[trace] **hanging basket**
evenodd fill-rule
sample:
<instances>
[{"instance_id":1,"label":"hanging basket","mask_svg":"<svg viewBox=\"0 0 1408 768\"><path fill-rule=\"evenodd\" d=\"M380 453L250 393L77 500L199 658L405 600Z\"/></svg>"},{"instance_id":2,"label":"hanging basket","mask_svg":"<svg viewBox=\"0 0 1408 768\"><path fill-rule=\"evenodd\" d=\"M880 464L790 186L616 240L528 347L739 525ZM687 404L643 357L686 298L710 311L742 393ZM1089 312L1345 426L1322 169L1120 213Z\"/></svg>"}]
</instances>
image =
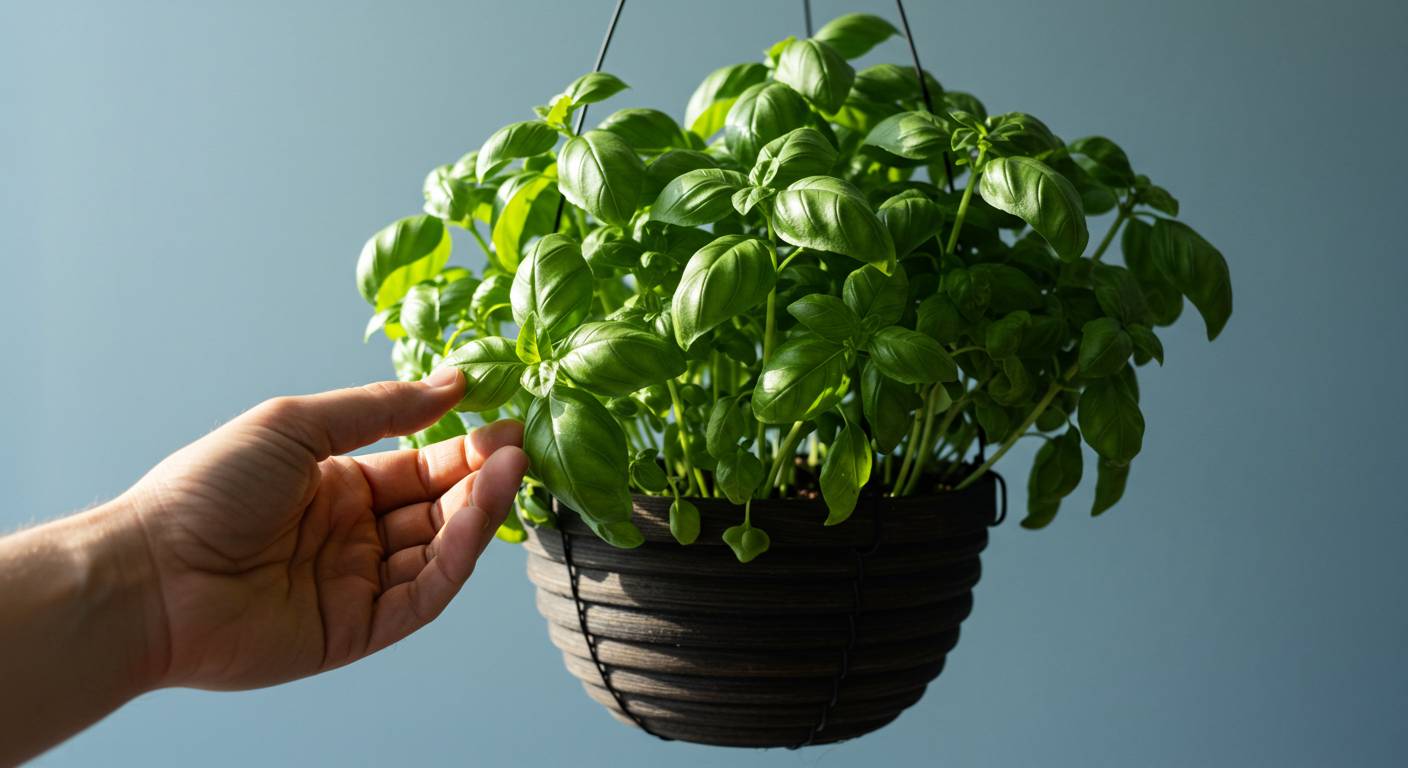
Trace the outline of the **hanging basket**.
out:
<instances>
[{"instance_id":1,"label":"hanging basket","mask_svg":"<svg viewBox=\"0 0 1408 768\"><path fill-rule=\"evenodd\" d=\"M635 496L634 519L646 538L641 547L623 551L599 541L571 510L560 508L559 529L529 530L527 572L537 589L537 604L569 671L581 680L588 694L620 720L662 738L721 746L792 747L841 741L875 731L919 700L958 640L960 623L969 615L989 526L997 522L993 474L963 491L904 498L864 497L852 518L839 526L823 527L827 508L819 501L792 499L753 502L752 518L767 523L772 549L749 564L740 564L720 538L725 528L742 517L741 509L717 499L696 499L704 525L697 542L684 548L668 532L668 497Z\"/></svg>"}]
</instances>

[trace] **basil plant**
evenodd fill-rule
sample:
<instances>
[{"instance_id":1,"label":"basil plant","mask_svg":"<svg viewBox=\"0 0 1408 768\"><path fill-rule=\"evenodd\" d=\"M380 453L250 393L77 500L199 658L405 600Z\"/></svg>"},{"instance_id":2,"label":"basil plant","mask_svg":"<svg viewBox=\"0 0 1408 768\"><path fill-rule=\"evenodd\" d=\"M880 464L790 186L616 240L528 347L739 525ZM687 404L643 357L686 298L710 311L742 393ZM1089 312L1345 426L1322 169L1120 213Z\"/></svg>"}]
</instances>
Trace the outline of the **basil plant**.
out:
<instances>
[{"instance_id":1,"label":"basil plant","mask_svg":"<svg viewBox=\"0 0 1408 768\"><path fill-rule=\"evenodd\" d=\"M847 520L862 492L902 496L969 486L1025 436L1043 441L1030 472L1026 528L1045 527L1094 462L1096 515L1119 500L1144 437L1136 370L1165 356L1156 328L1172 325L1190 302L1213 339L1233 309L1228 269L1220 252L1177 217L1179 201L1135 170L1119 145L1098 135L1065 142L1034 116L1019 112L990 115L978 99L893 63L856 70L849 62L897 33L883 18L854 13L827 24L813 38L781 40L759 61L723 67L710 73L688 99L682 122L656 109L622 108L579 134L573 116L628 87L618 77L598 71L578 78L528 120L504 126L459 160L431 171L424 184L425 213L392 223L367 242L356 269L360 293L376 310L366 335L381 331L393 342L396 374L414 380L445 364L464 371L468 390L458 409L480 419L522 419L531 475L499 537L521 541L525 525L552 526L554 496L615 547L636 547L643 537L631 519L633 493L671 496L670 529L683 545L699 536L700 512L690 499L723 498L740 507L724 538L744 562L767 550L766 520L751 521L750 499L821 495L833 526ZM477 244L487 265L478 273L448 263L455 228ZM408 442L423 445L466 432L460 414L452 413ZM1092 247L1086 220L1108 214L1109 227Z\"/></svg>"}]
</instances>

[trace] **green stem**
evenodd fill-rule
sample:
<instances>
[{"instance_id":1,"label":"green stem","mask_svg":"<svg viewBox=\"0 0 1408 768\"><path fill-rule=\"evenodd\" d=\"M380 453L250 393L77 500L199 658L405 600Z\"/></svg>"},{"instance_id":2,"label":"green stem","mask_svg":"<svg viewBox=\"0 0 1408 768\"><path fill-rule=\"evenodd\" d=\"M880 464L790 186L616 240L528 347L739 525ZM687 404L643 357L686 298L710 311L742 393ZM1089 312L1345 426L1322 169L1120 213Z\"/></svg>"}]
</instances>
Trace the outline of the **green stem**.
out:
<instances>
[{"instance_id":1,"label":"green stem","mask_svg":"<svg viewBox=\"0 0 1408 768\"><path fill-rule=\"evenodd\" d=\"M955 250L960 232L974 189L978 182L978 177L988 148L980 146L976 159L970 168L969 177L955 217L955 221L944 251L945 255L951 255Z\"/></svg>"},{"instance_id":2,"label":"green stem","mask_svg":"<svg viewBox=\"0 0 1408 768\"><path fill-rule=\"evenodd\" d=\"M970 486L1004 456L1018 440L1036 421L1062 390L1064 382L1072 377L1077 369L1073 364L1063 378L1053 382L1041 399L1023 422L1010 435L993 455L956 486L955 490L962 490Z\"/></svg>"},{"instance_id":3,"label":"green stem","mask_svg":"<svg viewBox=\"0 0 1408 768\"><path fill-rule=\"evenodd\" d=\"M787 458L795 455L795 450L803 435L804 422L799 421L794 423L792 427L783 440L774 459L773 463L765 477L764 490L778 486Z\"/></svg>"},{"instance_id":4,"label":"green stem","mask_svg":"<svg viewBox=\"0 0 1408 768\"><path fill-rule=\"evenodd\" d=\"M929 457L934 439L933 427L937 410L933 408L936 393L943 384L935 384L934 389L930 391L929 401L926 405L928 412L922 438L920 442L921 450L919 462L915 467L902 491L902 495L910 495L915 491L922 473L923 464ZM938 431L939 436L946 434L953 421L961 410L967 398L966 395L958 401L954 402L945 414Z\"/></svg>"},{"instance_id":5,"label":"green stem","mask_svg":"<svg viewBox=\"0 0 1408 768\"><path fill-rule=\"evenodd\" d=\"M687 425L684 416L685 411L678 388L673 380L667 380L667 387L671 397L678 430L679 439L683 454L684 474L692 489L697 481L699 496L707 495L705 482L701 472L693 467L690 451Z\"/></svg>"},{"instance_id":6,"label":"green stem","mask_svg":"<svg viewBox=\"0 0 1408 768\"><path fill-rule=\"evenodd\" d=\"M766 302L766 319L763 342L762 367L765 368L770 359L772 353L776 323L776 288L769 292ZM757 428L756 437L756 444L757 457L761 465L768 466L765 457L765 425L760 421ZM777 266L776 259L776 237L772 227L770 219L765 218L769 240L773 244L772 257L775 270Z\"/></svg>"},{"instance_id":7,"label":"green stem","mask_svg":"<svg viewBox=\"0 0 1408 768\"><path fill-rule=\"evenodd\" d=\"M1092 261L1098 262L1110 245L1119 229L1129 217L1130 208L1127 200L1125 203L1120 206L1119 212L1111 227L1104 237L1091 257Z\"/></svg>"},{"instance_id":8,"label":"green stem","mask_svg":"<svg viewBox=\"0 0 1408 768\"><path fill-rule=\"evenodd\" d=\"M904 458L894 485L891 492L891 496L900 495L900 490L906 485L913 462L915 453L915 446L919 440L924 418L924 409L922 405L915 413L914 423L908 440L904 447Z\"/></svg>"},{"instance_id":9,"label":"green stem","mask_svg":"<svg viewBox=\"0 0 1408 768\"><path fill-rule=\"evenodd\" d=\"M466 228L472 235L484 252L487 261L491 264L495 263L494 255L491 250L490 246L483 236L478 231L477 224L471 222L469 227Z\"/></svg>"}]
</instances>

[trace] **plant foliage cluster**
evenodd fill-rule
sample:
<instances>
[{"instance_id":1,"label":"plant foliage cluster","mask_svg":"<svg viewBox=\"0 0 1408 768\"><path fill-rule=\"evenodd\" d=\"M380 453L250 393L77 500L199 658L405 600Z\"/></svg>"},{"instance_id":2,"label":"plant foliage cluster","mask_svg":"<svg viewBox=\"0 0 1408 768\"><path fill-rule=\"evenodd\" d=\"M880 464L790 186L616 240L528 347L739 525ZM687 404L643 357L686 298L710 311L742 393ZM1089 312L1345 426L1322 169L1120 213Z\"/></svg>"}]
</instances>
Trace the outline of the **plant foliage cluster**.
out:
<instances>
[{"instance_id":1,"label":"plant foliage cluster","mask_svg":"<svg viewBox=\"0 0 1408 768\"><path fill-rule=\"evenodd\" d=\"M1044 527L1087 472L1086 446L1094 456L1096 515L1118 501L1145 434L1135 367L1164 360L1157 329L1174 323L1190 302L1214 339L1228 320L1233 303L1227 266L1220 252L1177 217L1178 200L1135 170L1121 147L1098 135L1065 142L1033 115L1017 112L990 115L978 99L892 63L856 70L849 62L897 33L875 15L838 17L809 39L788 38L769 48L764 61L726 66L709 74L689 98L683 122L654 109L622 108L578 136L571 127L575 113L628 87L614 75L594 72L577 79L528 120L507 125L456 162L434 169L424 182L425 212L388 225L366 244L357 267L358 287L375 312L366 334L386 333L399 377L415 380L439 365L456 365L468 379L461 412L522 418L531 474L500 537L521 541L525 525L553 525L549 493L577 512L602 539L623 548L643 541L631 518L631 493L672 496L671 529L683 545L699 536L699 510L690 498L724 498L744 507L724 538L744 562L767 550L766 521L752 522L749 500L819 491L829 510L828 525L846 521L863 490L898 496L968 486L1024 436L1043 441L1030 472L1026 527ZM488 262L480 274L449 264L452 227L472 235ZM454 413L409 441L418 446L464 433L466 424ZM1112 213L1114 221L1092 247L1086 219ZM993 450L979 467L966 461L982 438ZM1117 240L1124 264L1111 260Z\"/></svg>"}]
</instances>

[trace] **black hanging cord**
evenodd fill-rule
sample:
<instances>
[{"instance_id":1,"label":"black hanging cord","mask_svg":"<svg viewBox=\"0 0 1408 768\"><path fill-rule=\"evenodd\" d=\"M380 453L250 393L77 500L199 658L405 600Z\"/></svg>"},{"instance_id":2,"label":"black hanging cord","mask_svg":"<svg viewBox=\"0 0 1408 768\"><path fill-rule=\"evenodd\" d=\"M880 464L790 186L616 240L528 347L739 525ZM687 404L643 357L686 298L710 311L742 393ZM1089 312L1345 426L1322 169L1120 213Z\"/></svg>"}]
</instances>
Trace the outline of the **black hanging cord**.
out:
<instances>
[{"instance_id":1,"label":"black hanging cord","mask_svg":"<svg viewBox=\"0 0 1408 768\"><path fill-rule=\"evenodd\" d=\"M810 0L803 0L804 10L805 30L808 37L813 36L813 25Z\"/></svg>"},{"instance_id":2,"label":"black hanging cord","mask_svg":"<svg viewBox=\"0 0 1408 768\"><path fill-rule=\"evenodd\" d=\"M617 0L608 26L597 55L592 72L600 72L626 0ZM574 134L580 135L585 122L586 115L589 105L583 105L577 115L574 127ZM565 199L559 192L559 200L556 213L554 229L560 229L561 221L565 206Z\"/></svg>"},{"instance_id":3,"label":"black hanging cord","mask_svg":"<svg viewBox=\"0 0 1408 768\"><path fill-rule=\"evenodd\" d=\"M923 101L927 110L933 114L934 109L927 83L904 5L902 0L896 0L897 9L912 58ZM943 156L946 183L949 193L955 192L953 180L952 162L948 151L944 151Z\"/></svg>"}]
</instances>

